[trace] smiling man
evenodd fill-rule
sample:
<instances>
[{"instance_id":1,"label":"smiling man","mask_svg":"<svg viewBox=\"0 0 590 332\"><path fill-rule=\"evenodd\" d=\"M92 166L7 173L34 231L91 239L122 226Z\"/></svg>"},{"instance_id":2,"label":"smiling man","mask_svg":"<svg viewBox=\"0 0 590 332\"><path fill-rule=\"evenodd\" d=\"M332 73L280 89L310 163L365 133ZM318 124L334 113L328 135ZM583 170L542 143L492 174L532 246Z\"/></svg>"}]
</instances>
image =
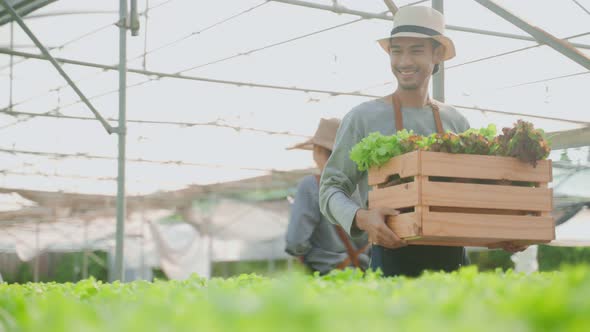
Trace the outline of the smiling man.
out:
<instances>
[{"instance_id":1,"label":"smiling man","mask_svg":"<svg viewBox=\"0 0 590 332\"><path fill-rule=\"evenodd\" d=\"M335 147L321 177L320 200L321 211L329 220L342 226L354 237L367 233L370 241L373 245L371 263L373 269L381 268L385 276L403 275L416 276L425 270L437 270L452 271L467 263L464 247L423 246L409 245L386 226L385 220L388 215L396 215L399 211L383 208L367 208L368 186L366 171L360 172L348 156L352 147L369 134L377 131L385 135L392 135L402 128L413 130L416 134L425 135L449 130L458 133L469 129L468 121L451 106L430 99L428 95L429 83L432 75L437 72L441 63L456 56L454 44L444 33L444 19L441 13L429 7L410 6L399 9L394 18L394 27L389 36L378 41L381 46L390 56L392 72L399 84L394 93L385 97L360 104L351 110L344 118L337 134ZM360 206L349 198L358 186L364 205ZM523 248L506 246L506 250L517 251Z\"/></svg>"}]
</instances>

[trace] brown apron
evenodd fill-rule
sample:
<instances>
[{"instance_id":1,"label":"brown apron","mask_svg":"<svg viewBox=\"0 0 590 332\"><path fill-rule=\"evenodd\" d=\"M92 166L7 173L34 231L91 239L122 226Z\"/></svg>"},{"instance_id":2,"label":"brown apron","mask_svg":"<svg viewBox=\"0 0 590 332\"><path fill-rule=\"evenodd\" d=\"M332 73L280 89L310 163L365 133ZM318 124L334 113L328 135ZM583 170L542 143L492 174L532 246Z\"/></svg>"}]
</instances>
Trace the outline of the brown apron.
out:
<instances>
[{"instance_id":1,"label":"brown apron","mask_svg":"<svg viewBox=\"0 0 590 332\"><path fill-rule=\"evenodd\" d=\"M392 99L395 116L396 130L399 131L404 129L402 113L401 112L401 102L398 97L395 93L392 95ZM439 107L435 104L428 98L427 104L432 107L433 115L435 120L437 131L438 133L443 134L444 132L440 115Z\"/></svg>"},{"instance_id":2,"label":"brown apron","mask_svg":"<svg viewBox=\"0 0 590 332\"><path fill-rule=\"evenodd\" d=\"M376 270L380 268L384 276L395 276L399 275L412 276L418 276L425 270L434 270L453 271L468 263L464 247L426 246L419 246L411 245L396 249L388 249L378 245L372 247L371 256L371 269ZM394 93L392 97L397 131L403 129L403 122L401 110L401 103L398 96ZM429 98L428 103L432 109L438 133L444 133L440 116L439 108Z\"/></svg>"},{"instance_id":3,"label":"brown apron","mask_svg":"<svg viewBox=\"0 0 590 332\"><path fill-rule=\"evenodd\" d=\"M337 269L344 269L352 263L354 267L363 269L360 264L358 257L361 253L365 252L369 245L367 244L358 250L355 250L345 230L339 225L334 225L335 228L340 239L345 246L347 251L348 257L336 266ZM398 132L404 128L401 110L401 102L395 92L392 96L396 123L396 128ZM429 98L427 104L431 106L436 125L437 132L441 134L444 133L438 105L434 104ZM320 176L316 176L316 179L319 185L320 180Z\"/></svg>"}]
</instances>

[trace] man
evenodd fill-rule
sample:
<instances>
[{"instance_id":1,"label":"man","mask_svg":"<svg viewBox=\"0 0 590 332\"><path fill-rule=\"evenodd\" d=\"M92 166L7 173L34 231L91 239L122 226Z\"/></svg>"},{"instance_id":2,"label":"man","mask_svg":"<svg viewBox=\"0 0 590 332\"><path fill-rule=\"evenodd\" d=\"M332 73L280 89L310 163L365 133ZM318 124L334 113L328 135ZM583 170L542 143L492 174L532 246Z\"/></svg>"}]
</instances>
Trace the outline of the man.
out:
<instances>
[{"instance_id":1,"label":"man","mask_svg":"<svg viewBox=\"0 0 590 332\"><path fill-rule=\"evenodd\" d=\"M464 247L423 246L409 245L386 226L385 220L388 215L397 215L398 211L385 208L367 208L368 185L366 172L360 172L348 156L351 148L370 133L378 131L385 135L392 135L402 127L421 135L448 130L459 133L469 129L468 121L451 106L432 100L427 96L431 76L437 72L441 63L456 56L453 41L444 35L444 19L441 13L429 7L410 6L400 8L394 18L394 27L389 37L379 40L379 44L390 55L391 69L398 83L397 89L392 95L363 103L352 109L344 118L338 131L334 150L326 166L321 180L320 207L323 214L333 222L339 224L354 237L367 233L369 240L373 245L371 253L371 269L381 268L385 276L403 275L418 276L426 269L452 271L467 263ZM357 187L361 195L362 206L350 199L352 193ZM525 248L506 243L502 248L515 252Z\"/></svg>"},{"instance_id":2,"label":"man","mask_svg":"<svg viewBox=\"0 0 590 332\"><path fill-rule=\"evenodd\" d=\"M303 178L298 186L294 203L292 207L286 238L286 252L297 257L312 271L317 271L322 275L327 273L334 269L342 269L348 266L358 267L364 270L368 267L369 258L364 252L367 247L367 236L360 237L352 241L342 228L331 223L320 213L319 202L319 176L310 175ZM339 119L321 119L315 134L310 140L296 145L290 149L313 150L313 157L318 169L322 171L331 153L338 128L340 123Z\"/></svg>"}]
</instances>

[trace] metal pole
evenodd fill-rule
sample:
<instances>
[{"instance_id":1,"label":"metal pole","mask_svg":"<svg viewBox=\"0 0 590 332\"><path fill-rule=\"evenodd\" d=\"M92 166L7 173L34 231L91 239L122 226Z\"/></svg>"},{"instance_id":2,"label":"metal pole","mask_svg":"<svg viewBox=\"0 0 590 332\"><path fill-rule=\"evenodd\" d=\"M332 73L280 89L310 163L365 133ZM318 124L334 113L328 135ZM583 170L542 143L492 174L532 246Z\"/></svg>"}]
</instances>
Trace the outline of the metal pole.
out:
<instances>
[{"instance_id":1,"label":"metal pole","mask_svg":"<svg viewBox=\"0 0 590 332\"><path fill-rule=\"evenodd\" d=\"M433 98L441 102L445 102L445 75L444 62L441 62L437 73L433 75ZM432 0L432 7L440 12L444 14L444 0Z\"/></svg>"},{"instance_id":2,"label":"metal pole","mask_svg":"<svg viewBox=\"0 0 590 332\"><path fill-rule=\"evenodd\" d=\"M105 129L110 135L113 131L113 129L110 125L98 112L77 86L65 72L57 61L36 37L9 3L7 0L0 0L5 8L10 14L14 20L18 23L21 28L29 37L41 51L45 58L52 63L52 64L60 74L67 82L70 86L83 101L101 123Z\"/></svg>"},{"instance_id":3,"label":"metal pole","mask_svg":"<svg viewBox=\"0 0 590 332\"><path fill-rule=\"evenodd\" d=\"M9 110L11 110L12 112L13 100L13 80L14 60L14 56L10 54L10 71L9 75L10 79L9 98ZM10 22L10 49L13 50L14 48L14 22Z\"/></svg>"},{"instance_id":4,"label":"metal pole","mask_svg":"<svg viewBox=\"0 0 590 332\"><path fill-rule=\"evenodd\" d=\"M147 46L148 38L147 40L148 33L148 29L149 9L149 0L146 0L145 10L144 15L145 13L144 32L144 51L142 65L142 69L145 70L147 69Z\"/></svg>"},{"instance_id":5,"label":"metal pole","mask_svg":"<svg viewBox=\"0 0 590 332\"><path fill-rule=\"evenodd\" d=\"M19 15L25 16L33 12L38 9L42 8L51 3L57 0L46 0L26 1L10 0L14 5L18 7L18 11ZM11 21L11 16L2 15L0 18L0 27L7 23Z\"/></svg>"},{"instance_id":6,"label":"metal pole","mask_svg":"<svg viewBox=\"0 0 590 332\"><path fill-rule=\"evenodd\" d=\"M555 150L567 148L575 148L587 146L590 146L590 127L581 128L556 132L552 132L546 133L552 143L551 149Z\"/></svg>"},{"instance_id":7,"label":"metal pole","mask_svg":"<svg viewBox=\"0 0 590 332\"><path fill-rule=\"evenodd\" d=\"M391 21L393 17L389 15L361 11L349 9L342 6L334 6L321 4L307 1L295 0L268 0L271 1L310 8L325 10L340 14L347 14L354 15L368 19L378 19ZM537 41L536 39L530 36L506 33L458 26L452 25L445 25L446 29L456 31L479 34L501 37L520 40ZM590 49L590 45L579 43L570 43L577 48Z\"/></svg>"},{"instance_id":8,"label":"metal pole","mask_svg":"<svg viewBox=\"0 0 590 332\"><path fill-rule=\"evenodd\" d=\"M141 218L141 224L140 229L141 233L140 242L141 260L140 269L141 267L140 273L140 277L142 280L146 280L145 269L145 208L142 203L141 209L142 207ZM143 204L143 199L142 202Z\"/></svg>"},{"instance_id":9,"label":"metal pole","mask_svg":"<svg viewBox=\"0 0 590 332\"><path fill-rule=\"evenodd\" d=\"M34 272L34 282L38 282L39 280L39 255L40 257L39 248L39 221L37 221L35 225L35 251Z\"/></svg>"},{"instance_id":10,"label":"metal pole","mask_svg":"<svg viewBox=\"0 0 590 332\"><path fill-rule=\"evenodd\" d=\"M392 0L384 0L385 5L387 6L390 12L394 15L396 14L399 9Z\"/></svg>"},{"instance_id":11,"label":"metal pole","mask_svg":"<svg viewBox=\"0 0 590 332\"><path fill-rule=\"evenodd\" d=\"M127 71L132 73L161 78L170 78L205 82L243 87L250 87L272 89L291 91L298 91L308 93L316 93L327 94L335 96L351 96L375 98L380 98L381 96L357 92L352 92L312 89L300 87L294 87L273 85L239 81L222 80L178 74L128 68ZM118 66L114 66L61 58L56 58L59 62L87 67L98 68L106 70L118 70ZM46 60L43 56L36 54L0 48L0 54L10 54L21 57ZM590 71L583 72L572 74L551 78L551 80L565 78L580 75L584 75L590 73ZM540 81L529 82L525 84L530 84L548 81L545 79ZM0 111L5 111L8 109L3 107ZM104 93L94 97L106 95ZM107 94L112 92L110 90ZM137 86L138 84L133 85Z\"/></svg>"},{"instance_id":12,"label":"metal pole","mask_svg":"<svg viewBox=\"0 0 590 332\"><path fill-rule=\"evenodd\" d=\"M126 74L127 66L126 62L127 32L126 22L127 18L127 0L120 0L119 45L119 117L117 133L118 135L118 167L117 190L117 210L116 233L115 268L114 279L124 281L124 267L123 263L124 247L124 224L126 213L125 180L126 131Z\"/></svg>"},{"instance_id":13,"label":"metal pole","mask_svg":"<svg viewBox=\"0 0 590 332\"><path fill-rule=\"evenodd\" d=\"M349 92L326 90L303 88L288 86L283 86L267 84L263 84L239 81L224 80L184 75L176 73L168 73L146 70L128 68L127 72L139 74L156 78L171 78L188 80L238 86L239 87L249 87L264 88L291 91L298 91L308 93L317 93L333 95L339 95L356 96L377 98L381 96L365 94L357 92ZM62 58L55 58L60 62L70 64L107 70L119 70L118 66L100 64ZM45 60L43 56L26 52L14 51L0 48L0 54L11 54L23 57Z\"/></svg>"},{"instance_id":14,"label":"metal pole","mask_svg":"<svg viewBox=\"0 0 590 332\"><path fill-rule=\"evenodd\" d=\"M86 219L84 222L84 241L83 262L83 266L82 275L83 279L87 279L88 277L88 222Z\"/></svg>"},{"instance_id":15,"label":"metal pole","mask_svg":"<svg viewBox=\"0 0 590 332\"><path fill-rule=\"evenodd\" d=\"M590 70L590 57L576 48L568 42L558 38L538 27L531 24L520 17L514 14L492 0L474 0L491 11L529 34L539 42L547 45L563 55L579 64L588 70Z\"/></svg>"},{"instance_id":16,"label":"metal pole","mask_svg":"<svg viewBox=\"0 0 590 332\"><path fill-rule=\"evenodd\" d=\"M130 27L132 36L138 36L139 34L139 26L140 28L139 17L137 7L137 0L129 0L131 1L130 16ZM146 7L146 13L148 9Z\"/></svg>"}]
</instances>

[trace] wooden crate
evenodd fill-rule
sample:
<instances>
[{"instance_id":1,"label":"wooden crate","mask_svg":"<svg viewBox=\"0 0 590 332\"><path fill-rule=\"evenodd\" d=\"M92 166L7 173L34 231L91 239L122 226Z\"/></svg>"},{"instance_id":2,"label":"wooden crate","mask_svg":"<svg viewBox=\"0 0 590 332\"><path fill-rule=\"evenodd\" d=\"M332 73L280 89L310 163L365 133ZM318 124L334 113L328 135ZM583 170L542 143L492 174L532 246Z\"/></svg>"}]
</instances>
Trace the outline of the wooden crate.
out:
<instances>
[{"instance_id":1,"label":"wooden crate","mask_svg":"<svg viewBox=\"0 0 590 332\"><path fill-rule=\"evenodd\" d=\"M490 246L500 242L511 241L523 244L547 243L555 238L555 226L551 213L553 205L552 191L547 184L552 181L552 168L550 160L540 161L536 167L509 157L487 156L416 151L391 159L385 166L369 169L369 184L374 188L369 193L369 208L386 207L398 209L402 212L399 216L388 217L387 223L396 234L412 244L458 246ZM393 177L397 176L407 182L393 185L387 185ZM527 186L522 182L533 183L534 187Z\"/></svg>"}]
</instances>

